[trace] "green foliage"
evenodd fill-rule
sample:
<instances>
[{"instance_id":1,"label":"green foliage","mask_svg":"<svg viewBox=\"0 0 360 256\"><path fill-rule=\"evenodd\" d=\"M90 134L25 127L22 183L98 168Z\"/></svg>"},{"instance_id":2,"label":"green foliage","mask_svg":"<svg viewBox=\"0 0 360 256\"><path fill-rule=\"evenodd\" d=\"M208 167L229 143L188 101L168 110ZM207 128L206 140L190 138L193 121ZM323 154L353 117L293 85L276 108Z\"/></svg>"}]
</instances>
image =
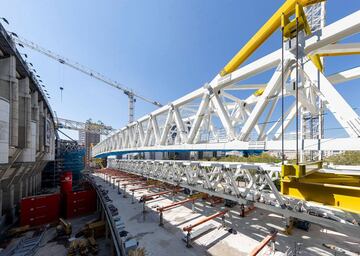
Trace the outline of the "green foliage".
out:
<instances>
[{"instance_id":1,"label":"green foliage","mask_svg":"<svg viewBox=\"0 0 360 256\"><path fill-rule=\"evenodd\" d=\"M347 151L341 154L331 156L325 159L325 161L333 163L337 165L359 165L360 163L360 152L354 151Z\"/></svg>"},{"instance_id":2,"label":"green foliage","mask_svg":"<svg viewBox=\"0 0 360 256\"><path fill-rule=\"evenodd\" d=\"M219 158L212 158L208 160L212 161L229 162L249 162L268 163L277 163L281 162L281 159L266 153L263 153L259 155L251 155L247 157L241 156L227 156Z\"/></svg>"}]
</instances>

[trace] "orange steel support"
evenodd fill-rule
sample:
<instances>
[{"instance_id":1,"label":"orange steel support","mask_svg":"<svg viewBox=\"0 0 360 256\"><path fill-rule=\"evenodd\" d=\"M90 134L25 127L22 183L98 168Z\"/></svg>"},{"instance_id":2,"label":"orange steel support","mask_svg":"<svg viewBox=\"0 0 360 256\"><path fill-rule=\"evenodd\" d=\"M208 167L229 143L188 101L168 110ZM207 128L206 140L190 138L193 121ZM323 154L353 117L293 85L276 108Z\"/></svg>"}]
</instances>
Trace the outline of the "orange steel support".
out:
<instances>
[{"instance_id":1,"label":"orange steel support","mask_svg":"<svg viewBox=\"0 0 360 256\"><path fill-rule=\"evenodd\" d=\"M142 196L141 199L141 201L145 201L144 202L152 200L153 198L154 197L167 194L172 193L176 193L182 191L182 189L177 189L173 190L168 190L155 193Z\"/></svg>"},{"instance_id":2,"label":"orange steel support","mask_svg":"<svg viewBox=\"0 0 360 256\"><path fill-rule=\"evenodd\" d=\"M134 192L135 191L145 189L157 187L159 186L153 185L147 185L147 186L135 188L130 189L130 191Z\"/></svg>"},{"instance_id":3,"label":"orange steel support","mask_svg":"<svg viewBox=\"0 0 360 256\"><path fill-rule=\"evenodd\" d=\"M175 207L178 206L182 205L188 202L193 202L197 199L195 198L189 198L181 201L175 202L165 206L157 208L157 211L162 212L167 210L171 210L170 209Z\"/></svg>"},{"instance_id":4,"label":"orange steel support","mask_svg":"<svg viewBox=\"0 0 360 256\"><path fill-rule=\"evenodd\" d=\"M127 186L131 186L140 184L144 184L145 186L146 182L144 180L143 181L131 182L123 184L122 185L126 187ZM136 180L138 180L137 178Z\"/></svg>"},{"instance_id":5,"label":"orange steel support","mask_svg":"<svg viewBox=\"0 0 360 256\"><path fill-rule=\"evenodd\" d=\"M145 189L154 188L159 186L156 185L148 185L146 186L135 188L130 189L130 190L132 193L132 203L136 202L135 201L135 198L134 191Z\"/></svg>"},{"instance_id":6,"label":"orange steel support","mask_svg":"<svg viewBox=\"0 0 360 256\"><path fill-rule=\"evenodd\" d=\"M258 245L250 252L249 256L255 256L270 242L275 240L277 233L277 231L275 231L273 232L267 236L261 241L259 245Z\"/></svg>"},{"instance_id":7,"label":"orange steel support","mask_svg":"<svg viewBox=\"0 0 360 256\"><path fill-rule=\"evenodd\" d=\"M134 178L129 178L119 179L119 182L123 182L126 181L124 182L131 181L135 181L140 179L136 177Z\"/></svg>"},{"instance_id":8,"label":"orange steel support","mask_svg":"<svg viewBox=\"0 0 360 256\"><path fill-rule=\"evenodd\" d=\"M240 217L244 217L252 211L255 210L255 206L251 205L251 206L244 207L246 206L243 204L241 204L240 207Z\"/></svg>"},{"instance_id":9,"label":"orange steel support","mask_svg":"<svg viewBox=\"0 0 360 256\"><path fill-rule=\"evenodd\" d=\"M160 221L159 226L163 226L163 212L174 208L178 206L182 205L188 202L192 202L194 205L194 202L198 199L196 198L188 198L186 199L181 201L175 202L165 206L157 208L157 212L158 210L160 213Z\"/></svg>"},{"instance_id":10,"label":"orange steel support","mask_svg":"<svg viewBox=\"0 0 360 256\"><path fill-rule=\"evenodd\" d=\"M138 184L146 185L146 183L143 179L143 181L133 182L123 184L124 192L123 196L125 199L126 195L126 187L129 186L140 185Z\"/></svg>"},{"instance_id":11,"label":"orange steel support","mask_svg":"<svg viewBox=\"0 0 360 256\"><path fill-rule=\"evenodd\" d=\"M164 191L151 194L142 196L140 200L143 204L143 213L147 212L146 211L146 206L145 208L146 202L147 202L151 200L156 199L154 197L171 193L175 194L174 195L178 192L182 191L184 189L179 188L175 188L172 190Z\"/></svg>"},{"instance_id":12,"label":"orange steel support","mask_svg":"<svg viewBox=\"0 0 360 256\"><path fill-rule=\"evenodd\" d=\"M208 221L216 218L222 216L222 220L224 223L225 217L224 215L228 212L228 209L226 209L222 211L214 214L210 216L208 216L193 224L183 228L184 231L187 231L186 240L186 245L187 247L191 247L191 233L192 229Z\"/></svg>"},{"instance_id":13,"label":"orange steel support","mask_svg":"<svg viewBox=\"0 0 360 256\"><path fill-rule=\"evenodd\" d=\"M120 187L120 182L136 181L140 180L138 179L140 178L125 178L123 179L119 179L115 181L118 183L118 194L121 194Z\"/></svg>"},{"instance_id":14,"label":"orange steel support","mask_svg":"<svg viewBox=\"0 0 360 256\"><path fill-rule=\"evenodd\" d=\"M228 211L228 209L224 209L226 210L221 211L210 216L208 216L195 223L183 228L184 231L191 232L193 228L194 228L206 222L221 216L225 215Z\"/></svg>"}]
</instances>

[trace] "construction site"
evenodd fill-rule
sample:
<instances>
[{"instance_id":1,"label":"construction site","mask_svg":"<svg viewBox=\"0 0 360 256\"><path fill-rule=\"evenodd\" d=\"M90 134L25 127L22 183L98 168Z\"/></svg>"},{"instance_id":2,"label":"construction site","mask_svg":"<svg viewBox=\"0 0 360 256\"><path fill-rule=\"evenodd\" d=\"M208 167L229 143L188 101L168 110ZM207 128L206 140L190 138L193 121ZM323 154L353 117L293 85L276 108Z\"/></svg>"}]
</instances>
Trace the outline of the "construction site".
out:
<instances>
[{"instance_id":1,"label":"construction site","mask_svg":"<svg viewBox=\"0 0 360 256\"><path fill-rule=\"evenodd\" d=\"M70 256L81 255L158 256L198 255L231 256L360 255L360 91L357 86L360 78L360 4L357 0L341 1L312 0L252 1L207 1L149 1L117 1L107 4L64 1L60 3L2 3L6 7L0 14L0 256ZM27 11L42 9L30 19ZM111 76L127 83L120 83Z\"/></svg>"}]
</instances>

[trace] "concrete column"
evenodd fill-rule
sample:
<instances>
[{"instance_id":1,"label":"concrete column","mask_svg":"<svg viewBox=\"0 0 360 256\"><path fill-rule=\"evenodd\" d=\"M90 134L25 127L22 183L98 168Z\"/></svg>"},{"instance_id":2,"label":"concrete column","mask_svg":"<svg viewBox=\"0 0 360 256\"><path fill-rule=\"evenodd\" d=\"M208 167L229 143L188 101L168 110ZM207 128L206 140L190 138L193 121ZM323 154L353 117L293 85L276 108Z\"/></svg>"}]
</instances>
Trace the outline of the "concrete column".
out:
<instances>
[{"instance_id":1,"label":"concrete column","mask_svg":"<svg viewBox=\"0 0 360 256\"><path fill-rule=\"evenodd\" d=\"M20 201L22 197L23 189L22 190L23 183L20 179L18 182L14 184L14 199L16 204L20 203Z\"/></svg>"},{"instance_id":2,"label":"concrete column","mask_svg":"<svg viewBox=\"0 0 360 256\"><path fill-rule=\"evenodd\" d=\"M48 115L48 110L44 105L44 113L43 128L44 126L43 130L44 146L44 151L47 153L49 152L49 145L46 145L47 141L46 143L46 137L47 129L45 129L46 127L46 122ZM46 160L47 158L47 154L44 157Z\"/></svg>"},{"instance_id":3,"label":"concrete column","mask_svg":"<svg viewBox=\"0 0 360 256\"><path fill-rule=\"evenodd\" d=\"M23 197L23 182L21 179L18 184L19 184L19 202Z\"/></svg>"},{"instance_id":4,"label":"concrete column","mask_svg":"<svg viewBox=\"0 0 360 256\"><path fill-rule=\"evenodd\" d=\"M0 221L2 216L3 201L3 191L4 190L0 189Z\"/></svg>"},{"instance_id":5,"label":"concrete column","mask_svg":"<svg viewBox=\"0 0 360 256\"><path fill-rule=\"evenodd\" d=\"M38 185L39 181L39 175L37 175L39 174L35 175L35 180L34 178L35 186L35 193L38 193L39 191L39 185L38 187L39 183Z\"/></svg>"},{"instance_id":6,"label":"concrete column","mask_svg":"<svg viewBox=\"0 0 360 256\"><path fill-rule=\"evenodd\" d=\"M30 110L31 116L31 120L35 121L36 123L36 151L39 151L39 137L40 121L39 123L40 117L39 105L38 98L38 93L36 90L35 92L31 94L31 112Z\"/></svg>"},{"instance_id":7,"label":"concrete column","mask_svg":"<svg viewBox=\"0 0 360 256\"><path fill-rule=\"evenodd\" d=\"M28 180L29 184L29 195L32 196L33 194L33 181L32 183L33 178L31 175Z\"/></svg>"},{"instance_id":8,"label":"concrete column","mask_svg":"<svg viewBox=\"0 0 360 256\"><path fill-rule=\"evenodd\" d=\"M34 180L35 186L34 184L35 188L35 192L37 193L39 190L38 184L39 178L38 173L34 175Z\"/></svg>"},{"instance_id":9,"label":"concrete column","mask_svg":"<svg viewBox=\"0 0 360 256\"><path fill-rule=\"evenodd\" d=\"M43 101L40 101L39 104L39 131L38 137L39 141L39 151L42 152L44 151L44 105Z\"/></svg>"},{"instance_id":10,"label":"concrete column","mask_svg":"<svg viewBox=\"0 0 360 256\"><path fill-rule=\"evenodd\" d=\"M38 106L36 119L37 125L36 129L37 147L37 151L40 151L41 137L40 139L41 127L43 111L43 101L39 101L41 102L38 102Z\"/></svg>"},{"instance_id":11,"label":"concrete column","mask_svg":"<svg viewBox=\"0 0 360 256\"><path fill-rule=\"evenodd\" d=\"M27 77L19 81L19 134L18 138L19 142L18 146L24 149L22 155L18 158L17 162L35 162L35 153L32 149L34 148L32 134L32 123L31 102L30 91L29 78Z\"/></svg>"},{"instance_id":12,"label":"concrete column","mask_svg":"<svg viewBox=\"0 0 360 256\"><path fill-rule=\"evenodd\" d=\"M33 189L32 194L35 195L37 191L36 188L36 176L33 176L32 179L32 184L33 182L32 187Z\"/></svg>"},{"instance_id":13,"label":"concrete column","mask_svg":"<svg viewBox=\"0 0 360 256\"><path fill-rule=\"evenodd\" d=\"M10 128L10 132L11 138L10 136L11 145L15 147L19 146L18 145L18 131L19 111L19 102L18 87L18 83L14 81L15 82L11 82L11 102L10 106L11 106L10 110L11 116Z\"/></svg>"},{"instance_id":14,"label":"concrete column","mask_svg":"<svg viewBox=\"0 0 360 256\"><path fill-rule=\"evenodd\" d=\"M10 129L10 145L16 147L18 146L18 118L19 120L18 111L18 101L19 97L18 92L18 82L16 78L16 60L14 56L9 56L11 57L5 58L0 60L0 88L1 88L0 92L0 96L5 98L5 99L9 100L10 104L10 121L9 125Z\"/></svg>"},{"instance_id":15,"label":"concrete column","mask_svg":"<svg viewBox=\"0 0 360 256\"><path fill-rule=\"evenodd\" d=\"M37 177L35 174L33 177L33 195L36 195L37 191Z\"/></svg>"},{"instance_id":16,"label":"concrete column","mask_svg":"<svg viewBox=\"0 0 360 256\"><path fill-rule=\"evenodd\" d=\"M15 220L15 212L14 195L14 185L12 185L14 184L10 185L9 192L9 209L12 222Z\"/></svg>"},{"instance_id":17,"label":"concrete column","mask_svg":"<svg viewBox=\"0 0 360 256\"><path fill-rule=\"evenodd\" d=\"M38 175L38 183L37 186L39 192L41 189L42 174L42 172L39 172Z\"/></svg>"},{"instance_id":18,"label":"concrete column","mask_svg":"<svg viewBox=\"0 0 360 256\"><path fill-rule=\"evenodd\" d=\"M27 197L28 195L28 179L25 175L23 178L24 182L24 197Z\"/></svg>"},{"instance_id":19,"label":"concrete column","mask_svg":"<svg viewBox=\"0 0 360 256\"><path fill-rule=\"evenodd\" d=\"M40 172L36 174L36 184L35 182L36 191L39 192L41 188L41 172Z\"/></svg>"}]
</instances>

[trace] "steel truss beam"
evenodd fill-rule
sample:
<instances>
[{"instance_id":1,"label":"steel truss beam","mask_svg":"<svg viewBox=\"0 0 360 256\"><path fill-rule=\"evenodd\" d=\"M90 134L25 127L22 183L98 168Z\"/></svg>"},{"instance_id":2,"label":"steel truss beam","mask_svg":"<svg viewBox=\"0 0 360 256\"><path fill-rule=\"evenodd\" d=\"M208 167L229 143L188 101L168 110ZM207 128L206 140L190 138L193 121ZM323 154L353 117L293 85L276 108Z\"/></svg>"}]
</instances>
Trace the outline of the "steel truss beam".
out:
<instances>
[{"instance_id":1,"label":"steel truss beam","mask_svg":"<svg viewBox=\"0 0 360 256\"><path fill-rule=\"evenodd\" d=\"M352 224L357 221L349 213L341 211L337 209L326 207L281 195L278 191L273 181L278 180L280 173L280 167L272 164L225 163L213 162L166 161L126 160L111 159L108 163L110 167L129 173L138 175L188 189L194 192L201 192L214 196L234 201L240 204L251 204L255 207L278 213L286 217L292 217L308 221L314 223L349 234L358 234L360 231L360 226Z\"/></svg>"},{"instance_id":2,"label":"steel truss beam","mask_svg":"<svg viewBox=\"0 0 360 256\"><path fill-rule=\"evenodd\" d=\"M279 100L281 96L281 50L277 50L222 77L218 75L210 82L199 89L182 97L121 129L101 142L93 148L92 156L103 156L133 152L163 150L239 150L254 149L281 150L281 145L279 141L281 137L280 121ZM324 139L320 136L308 137L305 132L299 139L299 145L303 145L300 150L320 151L331 150L360 150L360 119L357 114L341 95L336 90L333 85L345 81L358 78L360 74L358 68L338 73L327 78L318 70L308 57L318 54L341 54L349 54L358 48L359 44L335 44L344 38L360 32L360 11L356 12L325 27L310 36L306 36L300 33L300 53L299 66L300 80L298 85L299 91L299 109L300 117L318 118L326 111L334 115L340 126L347 133L348 137L337 139ZM293 48L287 47L285 51L284 60L285 87L284 98L295 98L294 79L296 62ZM285 144L286 150L295 150L295 143L290 136L296 108L290 104L287 110L288 115L285 121ZM247 79L270 70L274 71L271 79L266 83L254 85L239 84ZM263 89L245 98L241 98L233 93L236 88L252 90Z\"/></svg>"}]
</instances>

